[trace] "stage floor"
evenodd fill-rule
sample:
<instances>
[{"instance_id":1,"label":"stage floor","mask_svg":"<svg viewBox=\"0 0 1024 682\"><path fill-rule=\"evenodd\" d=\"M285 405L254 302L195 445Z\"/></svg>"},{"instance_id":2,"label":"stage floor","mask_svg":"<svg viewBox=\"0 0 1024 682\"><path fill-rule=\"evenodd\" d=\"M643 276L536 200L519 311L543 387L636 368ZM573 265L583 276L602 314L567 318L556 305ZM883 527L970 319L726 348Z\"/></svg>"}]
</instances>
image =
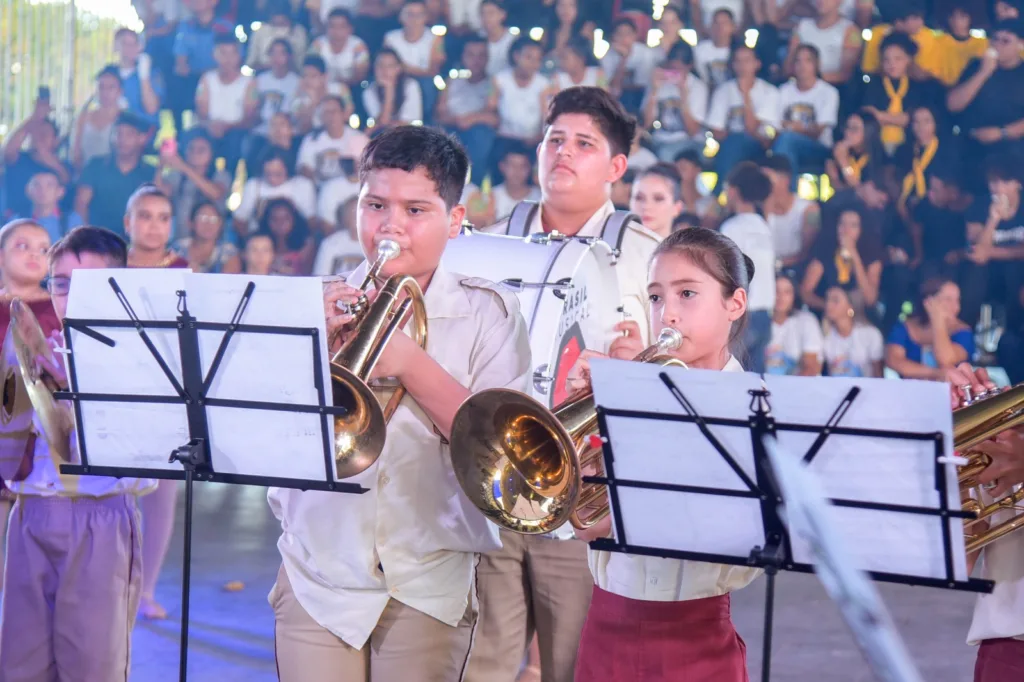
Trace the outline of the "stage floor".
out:
<instances>
[{"instance_id":1,"label":"stage floor","mask_svg":"<svg viewBox=\"0 0 1024 682\"><path fill-rule=\"evenodd\" d=\"M266 600L280 564L276 547L279 527L266 505L265 490L199 483L196 488L189 663L190 682L271 682L276 679L273 646L273 614ZM788 682L867 682L873 679L837 611L813 576L784 574L778 581L772 679ZM975 597L934 589L881 585L882 594L921 673L927 682L960 682L971 679L975 650L964 643ZM139 621L135 629L131 681L136 682L166 682L177 679L181 580L181 528L179 524L158 589L158 598L170 614L166 621ZM733 618L746 642L752 681L760 680L764 579L733 595ZM238 592L225 592L225 583L242 580L245 588Z\"/></svg>"}]
</instances>

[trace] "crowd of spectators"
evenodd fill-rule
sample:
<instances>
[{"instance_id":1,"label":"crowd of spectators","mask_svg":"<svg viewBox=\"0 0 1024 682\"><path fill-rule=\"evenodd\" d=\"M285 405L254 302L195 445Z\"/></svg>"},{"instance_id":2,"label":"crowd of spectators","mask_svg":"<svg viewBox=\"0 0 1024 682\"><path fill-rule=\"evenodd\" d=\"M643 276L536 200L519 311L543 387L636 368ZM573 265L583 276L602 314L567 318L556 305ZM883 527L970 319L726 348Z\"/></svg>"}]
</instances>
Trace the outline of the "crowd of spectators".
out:
<instances>
[{"instance_id":1,"label":"crowd of spectators","mask_svg":"<svg viewBox=\"0 0 1024 682\"><path fill-rule=\"evenodd\" d=\"M442 126L464 141L474 164L464 199L470 221L482 225L507 215L518 201L538 198L534 164L547 103L556 92L576 84L607 88L642 122L624 178L613 186L613 200L661 235L693 225L718 226L730 211L722 179L740 164L756 164L770 180L771 193L750 205L766 219L773 234L777 280L767 372L881 377L885 367L903 377L940 378L946 368L966 359L1000 364L1014 381L1024 380L1024 166L1024 26L1020 0L885 0L397 0L134 0L145 31L119 30L112 38L118 60L95 75L95 93L66 131L57 128L46 99L4 141L0 218L33 217L56 238L79 223L97 224L123 234L125 201L140 184L155 183L174 200L167 245L199 271L334 275L362 260L355 233L356 161L372 134L402 122Z\"/></svg>"}]
</instances>

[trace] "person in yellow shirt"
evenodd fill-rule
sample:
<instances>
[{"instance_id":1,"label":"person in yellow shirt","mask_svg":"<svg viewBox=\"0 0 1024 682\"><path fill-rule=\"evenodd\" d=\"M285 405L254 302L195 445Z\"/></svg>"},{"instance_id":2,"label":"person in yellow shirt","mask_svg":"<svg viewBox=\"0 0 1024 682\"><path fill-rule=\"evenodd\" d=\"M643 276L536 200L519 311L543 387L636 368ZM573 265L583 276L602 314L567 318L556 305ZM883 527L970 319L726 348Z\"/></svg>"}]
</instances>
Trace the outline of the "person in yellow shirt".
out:
<instances>
[{"instance_id":1,"label":"person in yellow shirt","mask_svg":"<svg viewBox=\"0 0 1024 682\"><path fill-rule=\"evenodd\" d=\"M871 36L865 46L861 69L866 74L878 74L881 69L881 46L884 39L894 32L903 33L911 37L918 47L911 73L913 77L920 78L928 75L938 77L941 72L939 64L941 60L936 32L928 28L925 24L923 7L918 0L905 0L893 12L893 20L891 24L882 24L871 29Z\"/></svg>"},{"instance_id":2,"label":"person in yellow shirt","mask_svg":"<svg viewBox=\"0 0 1024 682\"><path fill-rule=\"evenodd\" d=\"M957 84L966 66L974 59L982 57L989 46L987 37L975 36L971 35L971 14L961 3L951 7L947 20L948 33L940 33L935 38L938 72L934 74L945 86L950 87Z\"/></svg>"}]
</instances>

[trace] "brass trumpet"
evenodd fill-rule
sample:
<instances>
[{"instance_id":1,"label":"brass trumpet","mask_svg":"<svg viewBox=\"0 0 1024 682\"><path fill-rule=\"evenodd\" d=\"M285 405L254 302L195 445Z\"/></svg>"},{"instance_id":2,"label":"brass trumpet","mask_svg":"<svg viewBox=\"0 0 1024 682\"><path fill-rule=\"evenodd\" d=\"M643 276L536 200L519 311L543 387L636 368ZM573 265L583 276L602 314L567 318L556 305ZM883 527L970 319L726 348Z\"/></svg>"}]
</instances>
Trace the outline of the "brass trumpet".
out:
<instances>
[{"instance_id":1,"label":"brass trumpet","mask_svg":"<svg viewBox=\"0 0 1024 682\"><path fill-rule=\"evenodd\" d=\"M398 255L400 250L397 242L386 240L377 245L377 259L369 268L359 289L364 293L348 309L355 317L351 324L352 334L332 358L330 364L334 404L348 409L346 415L334 417L334 442L336 473L339 478L347 478L362 472L374 463L382 452L386 438L386 426L405 394L405 388L399 385L383 407L368 383L369 377L388 342L400 327L411 307L413 324L412 337L424 349L427 342L427 318L422 292L415 279L407 275L394 275L387 279L371 304L365 292L378 276L385 263Z\"/></svg>"},{"instance_id":2,"label":"brass trumpet","mask_svg":"<svg viewBox=\"0 0 1024 682\"><path fill-rule=\"evenodd\" d=\"M1011 388L987 392L977 396L968 395L963 405L953 412L953 429L954 449L969 461L957 471L963 511L976 513L978 517L964 521L967 553L974 552L1024 526L1024 515L1018 514L982 531L972 533L973 526L1004 510L1021 511L1019 505L1024 499L1024 486L1018 485L1005 497L987 504L983 502L982 488L974 478L992 462L988 455L970 449L1004 431L1024 424L1024 383Z\"/></svg>"},{"instance_id":3,"label":"brass trumpet","mask_svg":"<svg viewBox=\"0 0 1024 682\"><path fill-rule=\"evenodd\" d=\"M507 530L523 534L543 534L559 528L567 521L580 530L588 528L604 518L610 510L603 485L582 482L584 472L603 477L602 447L591 444L591 437L598 433L596 407L592 390L579 391L551 411L526 394L508 389L489 389L471 396L459 408L453 422L450 451L455 474L468 499L491 520ZM683 362L662 353L678 348L682 341L681 333L671 328L662 331L657 343L642 351L634 360L666 366L685 366Z\"/></svg>"}]
</instances>

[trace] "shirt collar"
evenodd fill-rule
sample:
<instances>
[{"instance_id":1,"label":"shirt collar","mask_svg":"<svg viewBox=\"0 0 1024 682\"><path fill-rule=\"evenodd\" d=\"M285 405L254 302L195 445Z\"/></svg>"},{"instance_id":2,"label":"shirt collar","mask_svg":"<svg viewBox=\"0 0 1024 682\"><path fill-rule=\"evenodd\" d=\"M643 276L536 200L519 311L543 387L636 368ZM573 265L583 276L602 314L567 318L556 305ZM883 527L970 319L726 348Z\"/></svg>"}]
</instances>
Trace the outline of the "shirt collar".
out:
<instances>
[{"instance_id":1,"label":"shirt collar","mask_svg":"<svg viewBox=\"0 0 1024 682\"><path fill-rule=\"evenodd\" d=\"M743 372L745 371L743 367L736 357L731 354L729 359L725 365L722 371L738 372Z\"/></svg>"},{"instance_id":2,"label":"shirt collar","mask_svg":"<svg viewBox=\"0 0 1024 682\"><path fill-rule=\"evenodd\" d=\"M426 309L428 319L460 318L472 316L472 310L467 292L461 284L464 278L446 270L440 263L435 270L427 289L424 293L424 305ZM353 286L359 286L369 266L369 262L365 261L348 276L348 283Z\"/></svg>"},{"instance_id":3,"label":"shirt collar","mask_svg":"<svg viewBox=\"0 0 1024 682\"><path fill-rule=\"evenodd\" d=\"M587 221L579 231L573 236L584 237L596 237L600 236L603 226L608 217L612 215L616 210L612 202L609 198ZM542 218L543 206L542 202L537 211L534 224L531 227L531 233L539 233L543 232L543 222Z\"/></svg>"}]
</instances>

